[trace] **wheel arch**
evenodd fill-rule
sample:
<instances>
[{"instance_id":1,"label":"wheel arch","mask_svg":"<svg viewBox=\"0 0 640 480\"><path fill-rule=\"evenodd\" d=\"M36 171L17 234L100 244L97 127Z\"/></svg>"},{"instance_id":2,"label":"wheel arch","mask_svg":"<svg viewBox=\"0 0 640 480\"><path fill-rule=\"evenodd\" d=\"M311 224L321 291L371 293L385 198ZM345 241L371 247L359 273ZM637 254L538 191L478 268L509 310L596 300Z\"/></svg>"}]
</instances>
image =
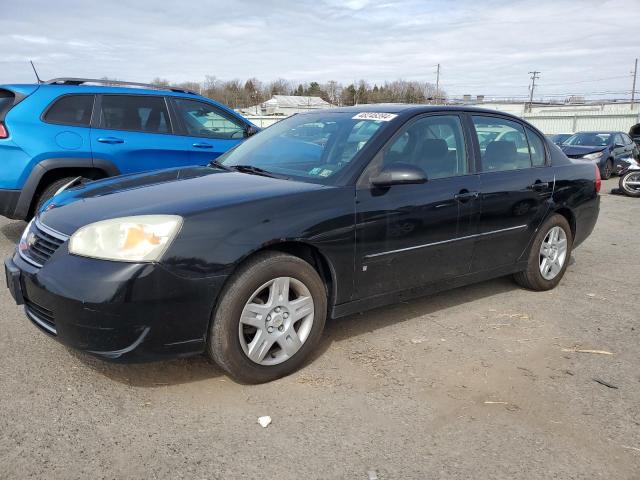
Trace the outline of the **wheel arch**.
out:
<instances>
[{"instance_id":1,"label":"wheel arch","mask_svg":"<svg viewBox=\"0 0 640 480\"><path fill-rule=\"evenodd\" d=\"M572 236L575 240L576 230L576 217L574 212L570 208L563 206L551 211L549 216L555 214L559 214L565 217L569 224L571 229Z\"/></svg>"},{"instance_id":2,"label":"wheel arch","mask_svg":"<svg viewBox=\"0 0 640 480\"><path fill-rule=\"evenodd\" d=\"M42 161L35 165L23 187L15 209L15 218L26 219L31 216L39 194L52 182L65 177L84 176L93 180L118 175L121 171L112 163L105 160L94 160L90 158L50 158Z\"/></svg>"},{"instance_id":3,"label":"wheel arch","mask_svg":"<svg viewBox=\"0 0 640 480\"><path fill-rule=\"evenodd\" d=\"M266 252L279 252L288 254L299 258L310 264L316 271L325 285L327 296L327 304L330 309L333 305L337 296L337 282L336 273L333 265L328 256L315 246L307 242L296 240L285 240L275 243L271 243L263 246L253 251L242 258L236 265L230 277L237 271L239 267L256 255Z\"/></svg>"}]
</instances>

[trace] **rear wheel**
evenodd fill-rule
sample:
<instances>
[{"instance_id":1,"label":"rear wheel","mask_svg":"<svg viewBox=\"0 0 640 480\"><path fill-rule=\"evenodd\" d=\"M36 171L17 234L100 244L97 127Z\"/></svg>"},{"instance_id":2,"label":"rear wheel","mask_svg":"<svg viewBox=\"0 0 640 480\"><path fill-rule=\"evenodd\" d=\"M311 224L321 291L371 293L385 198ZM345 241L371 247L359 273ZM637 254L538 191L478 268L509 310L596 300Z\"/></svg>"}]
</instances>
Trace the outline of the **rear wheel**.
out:
<instances>
[{"instance_id":1,"label":"rear wheel","mask_svg":"<svg viewBox=\"0 0 640 480\"><path fill-rule=\"evenodd\" d=\"M38 211L39 212L43 205L55 195L57 191L65 185L72 181L78 177L65 177L48 184L42 191L38 197L34 212L36 215Z\"/></svg>"},{"instance_id":2,"label":"rear wheel","mask_svg":"<svg viewBox=\"0 0 640 480\"><path fill-rule=\"evenodd\" d=\"M557 214L549 218L538 231L530 250L527 269L514 275L516 282L526 288L540 291L552 289L559 283L567 268L572 249L573 236L568 221L564 216Z\"/></svg>"},{"instance_id":3,"label":"rear wheel","mask_svg":"<svg viewBox=\"0 0 640 480\"><path fill-rule=\"evenodd\" d=\"M620 178L619 183L619 187L622 192L626 195L632 197L640 197L640 171L630 171L625 174Z\"/></svg>"},{"instance_id":4,"label":"rear wheel","mask_svg":"<svg viewBox=\"0 0 640 480\"><path fill-rule=\"evenodd\" d=\"M609 179L612 175L613 171L613 160L609 158L603 167L601 174L602 179L605 180Z\"/></svg>"},{"instance_id":5,"label":"rear wheel","mask_svg":"<svg viewBox=\"0 0 640 480\"><path fill-rule=\"evenodd\" d=\"M226 286L214 313L208 344L208 355L231 376L244 383L260 383L270 381L286 375L300 367L319 341L324 327L327 311L327 296L324 284L318 274L312 266L300 258L277 252L266 252L258 255L243 265Z\"/></svg>"}]
</instances>

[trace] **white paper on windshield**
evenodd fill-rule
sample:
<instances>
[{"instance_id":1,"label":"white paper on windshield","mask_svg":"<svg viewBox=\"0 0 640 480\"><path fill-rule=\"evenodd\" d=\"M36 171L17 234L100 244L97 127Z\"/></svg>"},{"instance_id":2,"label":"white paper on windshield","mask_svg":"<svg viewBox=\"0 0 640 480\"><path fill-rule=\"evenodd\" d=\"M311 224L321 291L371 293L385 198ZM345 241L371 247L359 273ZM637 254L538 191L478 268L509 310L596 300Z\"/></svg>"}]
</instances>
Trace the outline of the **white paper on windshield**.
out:
<instances>
[{"instance_id":1,"label":"white paper on windshield","mask_svg":"<svg viewBox=\"0 0 640 480\"><path fill-rule=\"evenodd\" d=\"M366 120L383 121L387 122L392 120L398 116L396 114L380 112L362 112L352 117L352 119L359 120Z\"/></svg>"}]
</instances>

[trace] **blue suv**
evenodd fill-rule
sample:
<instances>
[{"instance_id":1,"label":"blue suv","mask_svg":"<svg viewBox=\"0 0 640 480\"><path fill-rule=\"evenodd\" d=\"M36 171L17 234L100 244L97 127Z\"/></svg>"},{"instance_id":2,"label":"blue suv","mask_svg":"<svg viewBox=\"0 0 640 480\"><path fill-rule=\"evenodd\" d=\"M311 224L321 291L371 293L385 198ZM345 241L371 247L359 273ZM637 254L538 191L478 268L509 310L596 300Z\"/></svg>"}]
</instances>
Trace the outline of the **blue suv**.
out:
<instances>
[{"instance_id":1,"label":"blue suv","mask_svg":"<svg viewBox=\"0 0 640 480\"><path fill-rule=\"evenodd\" d=\"M0 215L14 219L28 219L63 186L79 178L89 180L156 169L207 163L258 131L257 127L231 109L188 90L134 83L83 79L64 78L33 85L0 85Z\"/></svg>"}]
</instances>

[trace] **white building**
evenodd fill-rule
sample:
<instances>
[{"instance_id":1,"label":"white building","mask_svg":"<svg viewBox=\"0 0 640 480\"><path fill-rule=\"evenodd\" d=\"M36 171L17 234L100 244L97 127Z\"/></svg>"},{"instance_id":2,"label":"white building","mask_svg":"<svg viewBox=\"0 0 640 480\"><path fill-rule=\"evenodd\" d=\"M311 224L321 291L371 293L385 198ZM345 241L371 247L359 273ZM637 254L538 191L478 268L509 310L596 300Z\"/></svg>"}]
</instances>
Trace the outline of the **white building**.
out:
<instances>
[{"instance_id":1,"label":"white building","mask_svg":"<svg viewBox=\"0 0 640 480\"><path fill-rule=\"evenodd\" d=\"M274 95L272 98L258 105L245 108L238 110L245 115L257 115L255 116L270 115L289 116L294 114L317 109L329 108L333 106L319 97L309 96L298 96Z\"/></svg>"}]
</instances>

